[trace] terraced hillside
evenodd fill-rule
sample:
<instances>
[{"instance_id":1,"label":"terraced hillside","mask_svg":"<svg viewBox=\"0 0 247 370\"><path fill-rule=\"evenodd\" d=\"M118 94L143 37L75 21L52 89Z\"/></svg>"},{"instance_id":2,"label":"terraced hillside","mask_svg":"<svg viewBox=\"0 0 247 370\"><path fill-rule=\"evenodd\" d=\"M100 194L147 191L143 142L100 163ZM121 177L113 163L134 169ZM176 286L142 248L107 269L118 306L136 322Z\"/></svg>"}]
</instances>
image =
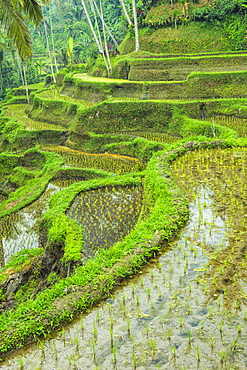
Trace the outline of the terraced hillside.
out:
<instances>
[{"instance_id":1,"label":"terraced hillside","mask_svg":"<svg viewBox=\"0 0 247 370\"><path fill-rule=\"evenodd\" d=\"M109 296L125 279L133 276L151 259L161 254L165 260L161 270L165 271L168 287L164 286L147 313L140 311L152 294L149 282L146 299L141 290L136 298L132 287L132 294L135 299L135 320L152 316L152 320L161 320L154 306L162 301L162 332L150 333L151 327L147 322L146 339L132 338L131 361L119 360L120 369L143 368L142 349L133 345L140 339L144 344L149 369L165 368L181 369L183 365L192 370L197 366L242 366L247 357L244 350L238 355L243 342L231 333L233 343L221 341L212 318L220 325L220 317L234 316L227 329L245 336L245 329L236 327L235 319L244 325L245 295L244 271L245 255L242 242L245 234L245 192L241 193L239 222L233 219L234 205L228 205L223 216L219 210L225 197L235 198L236 189L244 184L247 87L246 87L245 54L201 55L172 56L135 54L116 59L111 78L91 76L86 73L59 74L59 86L31 86L31 104L26 104L23 88L16 89L1 106L0 131L0 157L2 180L0 187L1 246L0 305L1 318L0 345L1 357L5 357L10 351L47 334ZM193 224L194 232L192 242L190 228L183 240L184 278L180 270L172 277L173 265L166 271L174 252L174 265L179 265L176 255L182 246L171 243L189 217L188 194L192 188L201 200L195 213L198 225ZM100 327L94 325L94 338L89 355L92 360L86 368L117 366L117 351L122 345L116 342L113 332L114 323L110 317L110 342L105 363L101 362L95 348ZM238 179L224 179L225 172L215 169L216 185L207 184L207 178L219 160L228 174L227 162L242 175ZM172 310L181 306L180 328L186 327L182 336L178 329L171 343L173 321ZM198 154L202 157L197 174L189 174L184 185L185 168L198 168L187 159ZM213 334L209 340L204 332L202 337L193 328L204 319ZM126 298L122 298L123 314L127 321L127 342L131 340L131 327L137 324L129 321L130 313L124 312ZM190 297L197 294L195 289L200 289L200 302L192 301L193 308L199 305L201 314L191 312ZM78 348L86 346L76 337L76 359L86 363ZM37 235L23 245L28 228ZM227 248L223 257L219 237L226 246L235 244L234 250ZM206 342L212 349L212 356L202 350ZM45 355L39 368L64 365L45 364ZM188 285L191 291L186 293L186 304L181 303ZM190 242L194 245L191 256L187 257ZM168 354L165 359L158 354L165 348ZM208 229L202 232L202 241L197 241L202 227ZM237 239L227 239L232 229ZM232 148L225 159L223 148ZM227 219L230 225L217 231ZM215 153L216 159L211 163L209 153ZM220 193L215 190L219 183L223 183ZM188 351L184 346L183 337L187 337ZM216 209L211 210L212 200L216 201ZM167 331L164 326L167 320L171 323ZM17 225L11 234L10 223ZM16 246L10 251L13 240L17 240ZM229 194L223 185L229 182ZM48 201L45 193L54 193ZM236 222L242 227L236 234ZM197 183L203 184L203 189L198 190ZM19 219L25 220L25 231ZM170 303L170 310L166 310L167 299ZM190 190L185 186L192 179ZM213 264L219 255L218 266ZM197 252L201 257L195 263Z\"/></svg>"}]
</instances>

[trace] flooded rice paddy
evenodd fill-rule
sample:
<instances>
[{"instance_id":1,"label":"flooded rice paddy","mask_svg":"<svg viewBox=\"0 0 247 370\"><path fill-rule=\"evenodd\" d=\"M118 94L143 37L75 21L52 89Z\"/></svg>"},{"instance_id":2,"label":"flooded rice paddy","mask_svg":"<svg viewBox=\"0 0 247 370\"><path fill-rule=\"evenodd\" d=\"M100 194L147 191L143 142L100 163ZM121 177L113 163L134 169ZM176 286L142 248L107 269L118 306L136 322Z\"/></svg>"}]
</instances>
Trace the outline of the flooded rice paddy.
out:
<instances>
[{"instance_id":1,"label":"flooded rice paddy","mask_svg":"<svg viewBox=\"0 0 247 370\"><path fill-rule=\"evenodd\" d=\"M76 196L71 206L67 212L67 216L82 224L83 228L84 242L84 250L87 255L91 255L95 253L99 247L108 248L115 242L123 239L123 237L127 235L134 226L138 219L142 203L142 187L124 186L126 187L117 187L110 186L89 191L83 192Z\"/></svg>"},{"instance_id":2,"label":"flooded rice paddy","mask_svg":"<svg viewBox=\"0 0 247 370\"><path fill-rule=\"evenodd\" d=\"M139 276L131 280L106 301L94 308L58 333L54 338L43 340L40 344L21 350L2 364L2 369L93 369L117 369L121 370L128 369L150 370L157 369L215 369L242 370L247 368L247 351L246 347L247 333L247 294L246 211L246 191L247 151L242 149L200 151L187 154L176 161L173 167L174 176L190 197L190 219L179 238L168 246L161 256L140 272Z\"/></svg>"},{"instance_id":3,"label":"flooded rice paddy","mask_svg":"<svg viewBox=\"0 0 247 370\"><path fill-rule=\"evenodd\" d=\"M48 202L52 194L60 190L61 188L50 183L43 194L33 203L17 212L11 214L0 219L0 268L2 268L9 260L12 256L23 249L28 249L37 248L39 243L38 225L38 221L40 218L48 208Z\"/></svg>"}]
</instances>

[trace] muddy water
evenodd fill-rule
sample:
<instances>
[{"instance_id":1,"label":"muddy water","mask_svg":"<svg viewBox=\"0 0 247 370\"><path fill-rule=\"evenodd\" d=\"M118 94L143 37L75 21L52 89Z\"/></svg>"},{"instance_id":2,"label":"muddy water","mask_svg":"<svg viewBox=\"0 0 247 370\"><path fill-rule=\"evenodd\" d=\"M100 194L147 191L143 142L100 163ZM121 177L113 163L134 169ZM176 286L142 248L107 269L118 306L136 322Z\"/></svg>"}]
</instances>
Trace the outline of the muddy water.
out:
<instances>
[{"instance_id":1,"label":"muddy water","mask_svg":"<svg viewBox=\"0 0 247 370\"><path fill-rule=\"evenodd\" d=\"M61 331L56 337L46 340L39 345L25 348L2 364L2 369L100 369L137 369L141 370L158 369L247 369L247 312L246 308L247 298L245 241L247 232L245 218L246 197L244 185L246 180L247 160L246 150L222 151L195 152L179 159L173 170L177 180L191 196L190 209L190 220L177 240L168 246L166 250L134 279L130 281L105 302L92 310Z\"/></svg>"}]
</instances>

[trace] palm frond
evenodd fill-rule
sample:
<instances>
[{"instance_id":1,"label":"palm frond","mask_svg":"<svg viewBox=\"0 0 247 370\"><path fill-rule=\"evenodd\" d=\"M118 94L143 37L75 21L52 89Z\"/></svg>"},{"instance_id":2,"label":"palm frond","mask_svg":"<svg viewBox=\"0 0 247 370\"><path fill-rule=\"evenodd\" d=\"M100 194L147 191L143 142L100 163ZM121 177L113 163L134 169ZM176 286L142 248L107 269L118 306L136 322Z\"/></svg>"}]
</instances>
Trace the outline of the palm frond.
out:
<instances>
[{"instance_id":1,"label":"palm frond","mask_svg":"<svg viewBox=\"0 0 247 370\"><path fill-rule=\"evenodd\" d=\"M18 50L20 57L23 59L31 56L31 38L27 27L23 18L21 14L14 6L12 1L8 0L0 0L0 17L2 26L7 35L7 37L11 40L13 44Z\"/></svg>"},{"instance_id":2,"label":"palm frond","mask_svg":"<svg viewBox=\"0 0 247 370\"><path fill-rule=\"evenodd\" d=\"M32 22L37 26L42 22L43 18L42 11L40 6L38 2L34 0L22 0L23 6L21 6L21 7L26 15L27 15L28 19Z\"/></svg>"}]
</instances>

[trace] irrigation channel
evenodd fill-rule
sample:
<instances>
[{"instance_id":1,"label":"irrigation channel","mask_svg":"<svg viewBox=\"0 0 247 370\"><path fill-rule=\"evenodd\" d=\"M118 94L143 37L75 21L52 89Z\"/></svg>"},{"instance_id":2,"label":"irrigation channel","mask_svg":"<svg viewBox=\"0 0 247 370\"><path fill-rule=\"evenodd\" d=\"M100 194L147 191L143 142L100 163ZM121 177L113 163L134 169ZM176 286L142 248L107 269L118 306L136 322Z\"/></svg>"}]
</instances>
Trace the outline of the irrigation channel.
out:
<instances>
[{"instance_id":1,"label":"irrigation channel","mask_svg":"<svg viewBox=\"0 0 247 370\"><path fill-rule=\"evenodd\" d=\"M165 248L159 258L154 260L134 278L129 281L111 297L64 328L54 337L42 341L37 345L27 347L12 355L2 364L1 369L97 369L101 370L106 369L190 369L247 369L247 351L246 347L247 333L247 271L246 236L247 232L246 193L247 149L234 149L197 151L189 153L175 161L172 170L174 177L190 198L190 219L178 238Z\"/></svg>"}]
</instances>

